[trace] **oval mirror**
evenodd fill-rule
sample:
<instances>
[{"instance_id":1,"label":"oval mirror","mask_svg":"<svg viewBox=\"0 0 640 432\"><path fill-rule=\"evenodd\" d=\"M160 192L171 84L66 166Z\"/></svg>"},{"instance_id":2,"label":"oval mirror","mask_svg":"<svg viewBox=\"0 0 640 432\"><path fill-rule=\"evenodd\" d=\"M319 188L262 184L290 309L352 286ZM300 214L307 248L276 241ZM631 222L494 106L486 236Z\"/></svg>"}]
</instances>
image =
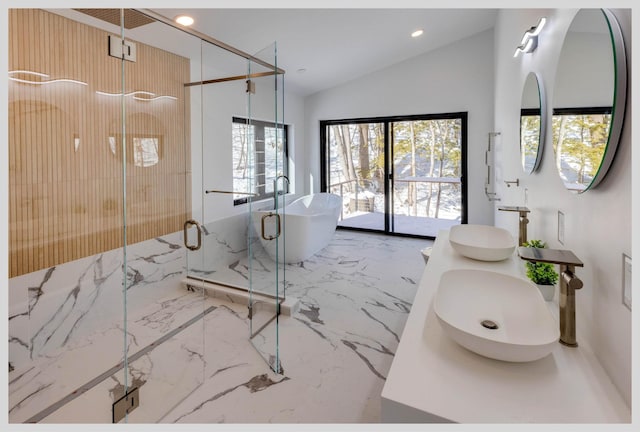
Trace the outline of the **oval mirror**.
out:
<instances>
[{"instance_id":1,"label":"oval mirror","mask_svg":"<svg viewBox=\"0 0 640 432\"><path fill-rule=\"evenodd\" d=\"M556 167L567 189L579 193L595 187L603 180L613 160L620 137L625 113L627 72L624 44L620 27L616 19L610 11L599 9L581 9L574 18L565 37L558 64L554 88L552 125Z\"/></svg>"},{"instance_id":2,"label":"oval mirror","mask_svg":"<svg viewBox=\"0 0 640 432\"><path fill-rule=\"evenodd\" d=\"M520 143L521 161L523 169L526 174L530 174L536 170L540 163L544 146L544 138L546 134L546 102L541 81L535 73L531 71L526 79L523 88L520 118Z\"/></svg>"}]
</instances>

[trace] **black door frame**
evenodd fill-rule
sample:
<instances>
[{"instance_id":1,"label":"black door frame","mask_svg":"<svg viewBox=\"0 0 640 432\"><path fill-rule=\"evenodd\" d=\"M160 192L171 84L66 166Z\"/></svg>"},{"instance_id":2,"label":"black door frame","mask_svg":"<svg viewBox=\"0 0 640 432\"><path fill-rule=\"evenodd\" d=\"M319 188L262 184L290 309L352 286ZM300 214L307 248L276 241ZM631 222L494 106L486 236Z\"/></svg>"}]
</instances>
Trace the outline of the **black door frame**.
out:
<instances>
[{"instance_id":1,"label":"black door frame","mask_svg":"<svg viewBox=\"0 0 640 432\"><path fill-rule=\"evenodd\" d=\"M384 165L385 175L384 189L385 197L385 205L384 230L378 230L365 228L345 227L340 226L337 228L348 230L374 232L397 236L434 239L434 236L427 236L392 232L390 224L392 212L391 182L394 180L390 171L393 155L393 146L390 127L390 123L421 120L459 119L461 123L461 223L466 224L468 219L467 158L468 124L468 112L463 112L430 114L395 116L375 117L328 120L320 120L320 186L321 192L326 192L329 178L327 151L327 127L335 125L370 123L380 123L384 125L385 135L384 139L385 161Z\"/></svg>"}]
</instances>

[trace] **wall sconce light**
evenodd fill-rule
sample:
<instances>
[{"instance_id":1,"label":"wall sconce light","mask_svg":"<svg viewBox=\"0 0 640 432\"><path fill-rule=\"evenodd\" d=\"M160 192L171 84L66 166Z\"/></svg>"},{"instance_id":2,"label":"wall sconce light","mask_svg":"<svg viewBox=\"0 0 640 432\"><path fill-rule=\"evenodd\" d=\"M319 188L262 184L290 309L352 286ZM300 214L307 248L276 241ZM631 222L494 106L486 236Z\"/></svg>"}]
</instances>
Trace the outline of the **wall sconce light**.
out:
<instances>
[{"instance_id":1,"label":"wall sconce light","mask_svg":"<svg viewBox=\"0 0 640 432\"><path fill-rule=\"evenodd\" d=\"M521 53L529 53L534 52L538 45L538 36L542 30L546 22L546 18L542 17L536 26L532 27L524 33L523 37L520 44L516 49L514 54L514 58L518 56L520 52Z\"/></svg>"}]
</instances>

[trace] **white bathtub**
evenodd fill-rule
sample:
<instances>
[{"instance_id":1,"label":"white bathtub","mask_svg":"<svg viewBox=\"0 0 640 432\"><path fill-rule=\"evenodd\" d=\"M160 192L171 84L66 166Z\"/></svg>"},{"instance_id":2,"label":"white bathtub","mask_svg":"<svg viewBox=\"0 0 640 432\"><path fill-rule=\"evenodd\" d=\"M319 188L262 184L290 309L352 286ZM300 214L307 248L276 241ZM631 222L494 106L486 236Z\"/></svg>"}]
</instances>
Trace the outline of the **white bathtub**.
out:
<instances>
[{"instance_id":1,"label":"white bathtub","mask_svg":"<svg viewBox=\"0 0 640 432\"><path fill-rule=\"evenodd\" d=\"M328 245L335 231L342 206L342 198L338 195L326 193L320 193L300 197L279 211L281 218L281 225L284 232L277 241L279 260L288 263L304 261ZM275 259L276 253L276 240L266 240L261 235L263 216L273 213L273 210L261 210L253 212L252 218L254 227L263 246L271 258ZM266 217L265 222L265 233L267 237L276 233L276 217Z\"/></svg>"}]
</instances>

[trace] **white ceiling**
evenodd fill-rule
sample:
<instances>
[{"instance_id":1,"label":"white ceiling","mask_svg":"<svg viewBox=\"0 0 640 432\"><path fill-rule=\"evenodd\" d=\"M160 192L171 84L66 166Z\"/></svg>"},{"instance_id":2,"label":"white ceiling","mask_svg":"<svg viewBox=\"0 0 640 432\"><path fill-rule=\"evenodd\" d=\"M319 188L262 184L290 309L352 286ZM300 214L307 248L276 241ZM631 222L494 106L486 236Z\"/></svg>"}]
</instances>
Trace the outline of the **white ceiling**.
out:
<instances>
[{"instance_id":1,"label":"white ceiling","mask_svg":"<svg viewBox=\"0 0 640 432\"><path fill-rule=\"evenodd\" d=\"M192 28L249 54L253 55L277 41L277 66L285 70L285 88L303 96L327 89L478 33L493 27L497 16L497 9L435 9L431 8L413 9L235 9L201 9L152 9L157 13L171 19L181 14L189 14L196 20ZM195 59L200 58L200 45L183 32L167 29L164 24L154 23L127 31L126 37ZM243 73L247 69L242 60L216 48L216 54L212 48L208 59L218 70L206 73L205 79ZM118 27L69 9L54 9L50 11L118 33ZM424 35L411 39L410 34L417 29L424 29ZM297 71L305 68L304 74Z\"/></svg>"},{"instance_id":2,"label":"white ceiling","mask_svg":"<svg viewBox=\"0 0 640 432\"><path fill-rule=\"evenodd\" d=\"M307 95L329 88L464 38L493 27L497 13L496 9L153 9L169 19L181 14L189 14L196 20L192 28L250 54L254 54L273 42L277 42L278 66L286 70L285 84L288 89L302 95ZM419 38L411 38L409 34L420 27L425 33ZM302 68L307 69L303 74L297 71Z\"/></svg>"}]
</instances>

